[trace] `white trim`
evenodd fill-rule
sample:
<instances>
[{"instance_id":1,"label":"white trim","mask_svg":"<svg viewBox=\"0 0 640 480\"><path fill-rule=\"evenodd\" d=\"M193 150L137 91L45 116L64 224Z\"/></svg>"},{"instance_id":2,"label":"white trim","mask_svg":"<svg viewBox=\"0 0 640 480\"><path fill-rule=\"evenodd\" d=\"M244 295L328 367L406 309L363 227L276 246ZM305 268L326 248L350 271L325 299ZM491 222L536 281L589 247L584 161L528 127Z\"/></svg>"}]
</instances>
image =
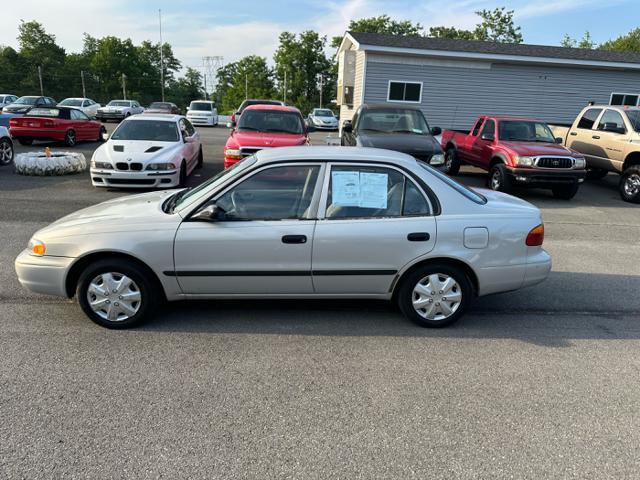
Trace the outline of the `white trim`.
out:
<instances>
[{"instance_id":1,"label":"white trim","mask_svg":"<svg viewBox=\"0 0 640 480\"><path fill-rule=\"evenodd\" d=\"M608 68L629 69L640 70L640 63L632 63L601 61L594 61L558 58L517 55L476 53L472 52L450 51L427 49L420 49L378 46L362 44L358 44L358 49L380 52L397 53L411 55L456 58L469 58L492 61L509 61L527 63L540 63L599 67Z\"/></svg>"},{"instance_id":2,"label":"white trim","mask_svg":"<svg viewBox=\"0 0 640 480\"><path fill-rule=\"evenodd\" d=\"M362 77L361 94L360 105L364 104L365 98L366 76L367 74L367 66L368 60L366 51L364 51L363 54L363 66Z\"/></svg>"},{"instance_id":3,"label":"white trim","mask_svg":"<svg viewBox=\"0 0 640 480\"><path fill-rule=\"evenodd\" d=\"M400 80L389 80L388 83L387 97L386 101L390 103L400 103L421 104L422 102L423 82L414 81ZM412 84L420 84L420 93L418 101L398 100L390 100L390 87L391 83L395 83ZM405 88L405 95L406 93L406 86Z\"/></svg>"},{"instance_id":4,"label":"white trim","mask_svg":"<svg viewBox=\"0 0 640 480\"><path fill-rule=\"evenodd\" d=\"M610 96L609 105L610 106L617 106L621 107L628 106L639 106L640 104L640 93L632 93L616 92L612 92ZM613 95L622 95L623 97L629 96L633 96L637 97L636 104L634 105L615 105L611 104Z\"/></svg>"},{"instance_id":5,"label":"white trim","mask_svg":"<svg viewBox=\"0 0 640 480\"><path fill-rule=\"evenodd\" d=\"M359 49L360 45L347 31L344 36L342 41L336 53L336 56L344 50L343 46L344 47L347 40L349 40L356 50Z\"/></svg>"}]
</instances>

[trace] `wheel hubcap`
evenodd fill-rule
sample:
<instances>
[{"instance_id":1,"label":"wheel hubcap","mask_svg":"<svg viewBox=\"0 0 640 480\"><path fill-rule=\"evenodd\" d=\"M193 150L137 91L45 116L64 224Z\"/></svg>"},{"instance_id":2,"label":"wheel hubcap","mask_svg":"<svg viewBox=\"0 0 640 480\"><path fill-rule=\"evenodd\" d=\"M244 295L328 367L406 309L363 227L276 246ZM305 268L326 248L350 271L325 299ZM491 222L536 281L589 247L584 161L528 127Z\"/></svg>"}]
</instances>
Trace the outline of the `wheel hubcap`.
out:
<instances>
[{"instance_id":1,"label":"wheel hubcap","mask_svg":"<svg viewBox=\"0 0 640 480\"><path fill-rule=\"evenodd\" d=\"M634 196L640 192L640 175L636 174L633 174L628 176L624 184L624 190L626 195L630 196Z\"/></svg>"},{"instance_id":2,"label":"wheel hubcap","mask_svg":"<svg viewBox=\"0 0 640 480\"><path fill-rule=\"evenodd\" d=\"M67 135L69 145L70 144L74 144L75 142L75 135L71 132L70 131Z\"/></svg>"},{"instance_id":3,"label":"wheel hubcap","mask_svg":"<svg viewBox=\"0 0 640 480\"><path fill-rule=\"evenodd\" d=\"M493 190L499 190L501 184L500 173L499 171L495 171L492 176L491 181L491 186Z\"/></svg>"},{"instance_id":4,"label":"wheel hubcap","mask_svg":"<svg viewBox=\"0 0 640 480\"><path fill-rule=\"evenodd\" d=\"M0 143L0 163L5 164L9 163L11 161L12 157L12 148L10 144L8 142L4 141L5 142Z\"/></svg>"},{"instance_id":5,"label":"wheel hubcap","mask_svg":"<svg viewBox=\"0 0 640 480\"><path fill-rule=\"evenodd\" d=\"M141 305L141 293L136 283L130 278L120 273L114 272L108 272L96 276L91 282L87 290L87 300L92 310L103 319L113 322L121 322L128 319L137 313Z\"/></svg>"},{"instance_id":6,"label":"wheel hubcap","mask_svg":"<svg viewBox=\"0 0 640 480\"><path fill-rule=\"evenodd\" d=\"M448 275L440 273L434 273L420 280L416 285L412 294L412 304L417 313L422 317L429 320L441 321L447 319L457 311L461 304L462 298L462 292L460 286L453 278Z\"/></svg>"}]
</instances>

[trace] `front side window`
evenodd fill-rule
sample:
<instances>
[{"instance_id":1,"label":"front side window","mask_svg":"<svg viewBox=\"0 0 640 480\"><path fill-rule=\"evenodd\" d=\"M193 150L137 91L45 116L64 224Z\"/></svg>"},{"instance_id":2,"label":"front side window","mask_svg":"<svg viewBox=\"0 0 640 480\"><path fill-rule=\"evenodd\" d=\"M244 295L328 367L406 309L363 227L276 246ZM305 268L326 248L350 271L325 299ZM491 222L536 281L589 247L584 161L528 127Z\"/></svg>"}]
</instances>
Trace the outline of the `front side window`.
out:
<instances>
[{"instance_id":1,"label":"front side window","mask_svg":"<svg viewBox=\"0 0 640 480\"><path fill-rule=\"evenodd\" d=\"M422 82L406 82L390 81L388 89L388 101L420 103L422 91Z\"/></svg>"},{"instance_id":2,"label":"front side window","mask_svg":"<svg viewBox=\"0 0 640 480\"><path fill-rule=\"evenodd\" d=\"M597 109L593 108L595 109L590 109L586 110L582 117L580 119L578 123L577 128L582 129L587 129L591 130L593 127L596 120L602 111L602 109Z\"/></svg>"},{"instance_id":3,"label":"front side window","mask_svg":"<svg viewBox=\"0 0 640 480\"><path fill-rule=\"evenodd\" d=\"M621 114L613 110L606 110L602 116L599 122L598 126L598 130L604 130L605 124L614 124L615 128L622 132L625 128L624 122Z\"/></svg>"},{"instance_id":4,"label":"front side window","mask_svg":"<svg viewBox=\"0 0 640 480\"><path fill-rule=\"evenodd\" d=\"M186 119L184 119L184 124L186 128L186 133L187 131L188 136L192 136L196 133L195 129L191 123Z\"/></svg>"},{"instance_id":5,"label":"front side window","mask_svg":"<svg viewBox=\"0 0 640 480\"><path fill-rule=\"evenodd\" d=\"M364 109L360 118L358 125L358 130L368 130L373 132L396 133L408 133L422 135L429 134L430 130L424 116L420 110L411 108L397 108L391 107L389 108L370 108Z\"/></svg>"},{"instance_id":6,"label":"front side window","mask_svg":"<svg viewBox=\"0 0 640 480\"><path fill-rule=\"evenodd\" d=\"M472 136L477 136L484 119L479 119L474 126L472 132Z\"/></svg>"},{"instance_id":7,"label":"front side window","mask_svg":"<svg viewBox=\"0 0 640 480\"><path fill-rule=\"evenodd\" d=\"M303 219L308 218L309 210L320 168L318 165L294 165L269 168L257 173L233 187L216 200L216 205L225 213L225 220L245 221L256 220L274 220Z\"/></svg>"},{"instance_id":8,"label":"front side window","mask_svg":"<svg viewBox=\"0 0 640 480\"><path fill-rule=\"evenodd\" d=\"M384 217L397 217L405 215L428 215L429 207L424 197L414 184L401 173L395 170L383 167L353 166L332 166L325 214L325 219L369 218Z\"/></svg>"}]
</instances>

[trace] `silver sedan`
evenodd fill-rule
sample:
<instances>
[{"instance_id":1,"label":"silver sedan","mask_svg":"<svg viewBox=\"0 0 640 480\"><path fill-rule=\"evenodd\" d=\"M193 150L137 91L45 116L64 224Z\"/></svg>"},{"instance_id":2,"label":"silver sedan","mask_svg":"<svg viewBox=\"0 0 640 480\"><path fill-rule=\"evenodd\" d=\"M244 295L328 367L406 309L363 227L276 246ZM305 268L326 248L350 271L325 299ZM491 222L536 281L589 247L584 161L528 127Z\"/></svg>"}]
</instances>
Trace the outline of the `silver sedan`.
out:
<instances>
[{"instance_id":1,"label":"silver sedan","mask_svg":"<svg viewBox=\"0 0 640 480\"><path fill-rule=\"evenodd\" d=\"M471 190L406 154L378 149L330 147L292 147L262 150L193 189L147 193L112 200L72 213L36 233L14 263L21 283L34 292L77 298L83 310L92 321L109 328L129 327L150 317L163 300L227 298L371 298L395 300L406 316L423 326L439 328L457 320L477 296L509 291L539 283L549 275L551 258L542 248L544 231L539 209L524 201L499 192Z\"/></svg>"}]
</instances>

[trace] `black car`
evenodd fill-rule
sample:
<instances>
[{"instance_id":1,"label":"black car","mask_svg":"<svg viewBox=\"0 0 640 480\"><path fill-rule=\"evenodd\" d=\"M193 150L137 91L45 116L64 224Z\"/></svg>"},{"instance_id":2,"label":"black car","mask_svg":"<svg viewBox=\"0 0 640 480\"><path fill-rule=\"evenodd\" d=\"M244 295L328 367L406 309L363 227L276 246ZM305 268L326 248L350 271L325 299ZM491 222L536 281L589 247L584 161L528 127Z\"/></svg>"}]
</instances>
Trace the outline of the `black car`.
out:
<instances>
[{"instance_id":1,"label":"black car","mask_svg":"<svg viewBox=\"0 0 640 480\"><path fill-rule=\"evenodd\" d=\"M44 96L22 96L12 103L6 106L2 109L2 113L22 114L26 113L30 109L34 107L56 107L57 103L54 99Z\"/></svg>"},{"instance_id":2,"label":"black car","mask_svg":"<svg viewBox=\"0 0 640 480\"><path fill-rule=\"evenodd\" d=\"M363 104L357 109L352 120L347 120L342 123L341 145L381 148L397 151L411 155L432 165L442 165L444 160L440 144L433 136L441 134L441 128L437 127L430 128L421 110L415 107L401 106L386 104L377 105Z\"/></svg>"}]
</instances>

